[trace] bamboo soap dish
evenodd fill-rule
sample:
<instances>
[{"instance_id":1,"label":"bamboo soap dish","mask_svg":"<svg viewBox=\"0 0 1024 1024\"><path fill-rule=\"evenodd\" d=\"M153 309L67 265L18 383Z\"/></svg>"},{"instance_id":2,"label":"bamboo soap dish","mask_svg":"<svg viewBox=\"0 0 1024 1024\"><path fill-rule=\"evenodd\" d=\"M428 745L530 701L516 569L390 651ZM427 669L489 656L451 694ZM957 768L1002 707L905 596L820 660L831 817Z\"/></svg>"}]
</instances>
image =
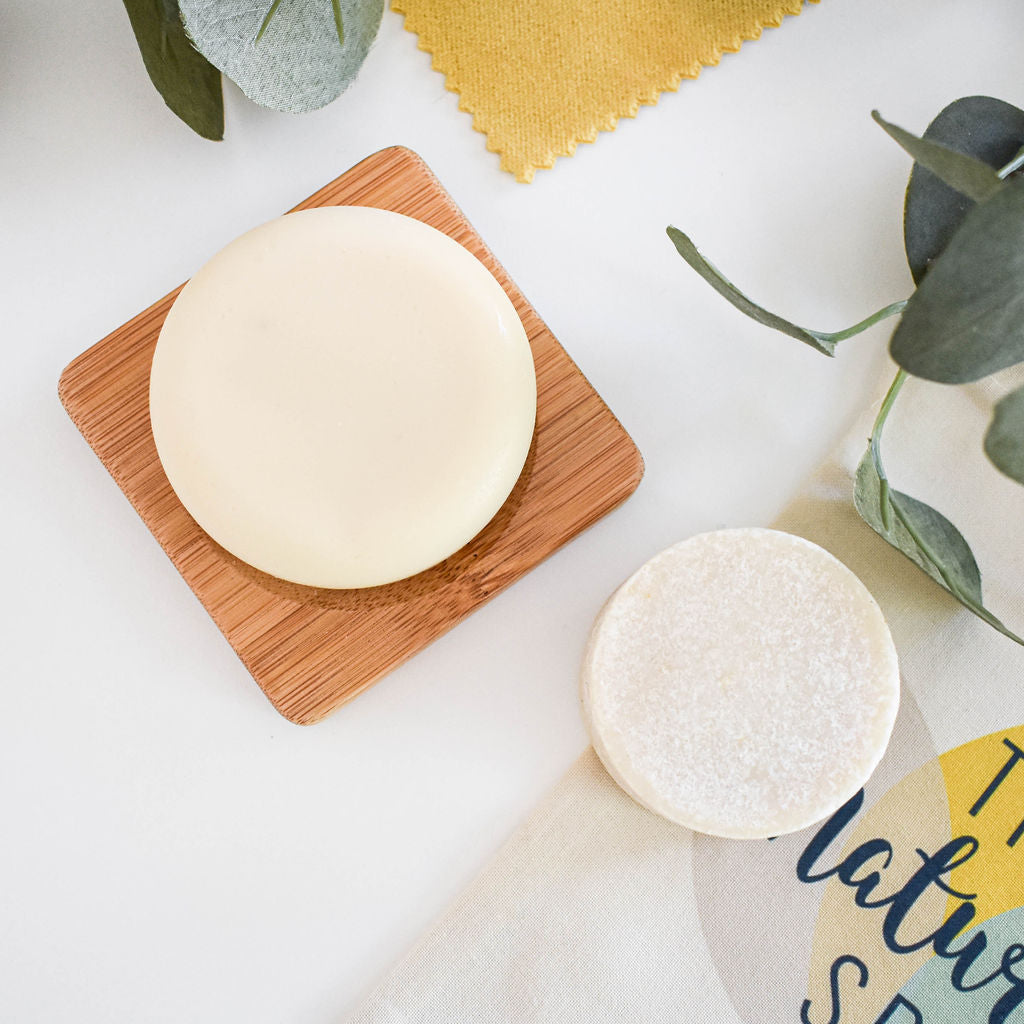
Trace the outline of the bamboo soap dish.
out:
<instances>
[{"instance_id":1,"label":"bamboo soap dish","mask_svg":"<svg viewBox=\"0 0 1024 1024\"><path fill-rule=\"evenodd\" d=\"M214 542L187 513L169 485L158 458L150 426L148 396L150 366L160 327L180 289L175 290L75 359L60 376L59 393L66 410L269 699L283 717L300 724L314 724L430 643L624 500L637 488L644 466L635 445L420 158L398 146L370 156L295 208L350 204L377 207L412 216L448 234L480 259L507 292L524 324L534 356L538 388L536 431L523 474L497 516L468 544L442 563L409 579L362 590L326 590L282 582L244 564Z\"/></svg>"}]
</instances>

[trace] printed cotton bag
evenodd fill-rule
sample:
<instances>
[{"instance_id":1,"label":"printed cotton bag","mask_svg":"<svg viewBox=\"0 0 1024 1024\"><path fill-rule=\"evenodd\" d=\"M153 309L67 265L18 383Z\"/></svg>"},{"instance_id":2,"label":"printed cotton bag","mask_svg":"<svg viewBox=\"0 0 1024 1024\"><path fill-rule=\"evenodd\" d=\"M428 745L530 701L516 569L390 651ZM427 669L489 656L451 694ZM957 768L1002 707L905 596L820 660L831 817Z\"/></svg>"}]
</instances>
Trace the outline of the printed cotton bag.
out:
<instances>
[{"instance_id":1,"label":"printed cotton bag","mask_svg":"<svg viewBox=\"0 0 1024 1024\"><path fill-rule=\"evenodd\" d=\"M825 823L763 843L728 841L690 833L637 806L609 778L589 750L480 875L351 1019L355 1022L697 1022L760 1024L954 1024L1024 1020L1024 650L975 618L861 522L852 506L852 475L866 444L870 417L857 428L773 525L824 545L858 574L878 600L889 621L901 659L902 705L888 753L865 789ZM1000 383L954 388L909 381L886 429L885 461L894 486L938 508L962 529L979 560L987 605L1017 631L1023 629L1024 489L1001 476L985 459L980 445Z\"/></svg>"}]
</instances>

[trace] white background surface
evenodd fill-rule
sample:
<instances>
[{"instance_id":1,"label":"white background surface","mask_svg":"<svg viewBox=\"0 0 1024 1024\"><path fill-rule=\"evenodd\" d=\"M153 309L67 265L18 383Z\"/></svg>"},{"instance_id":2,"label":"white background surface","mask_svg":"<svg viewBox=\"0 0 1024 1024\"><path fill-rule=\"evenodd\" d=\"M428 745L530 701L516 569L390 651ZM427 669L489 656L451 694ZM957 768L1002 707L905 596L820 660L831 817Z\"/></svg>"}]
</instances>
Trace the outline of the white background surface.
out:
<instances>
[{"instance_id":1,"label":"white background surface","mask_svg":"<svg viewBox=\"0 0 1024 1024\"><path fill-rule=\"evenodd\" d=\"M4 548L0 820L0 1019L20 1022L203 1021L338 1023L470 878L586 745L575 698L577 665L592 618L609 592L655 550L703 528L766 524L878 388L887 328L845 343L835 361L745 321L682 265L663 233L674 222L753 297L813 328L836 329L909 292L899 225L908 160L868 118L872 107L918 133L944 104L963 94L987 93L1024 106L1020 67L1024 6L1017 0L824 0L580 151L524 187L503 172L397 15L389 11L357 84L325 111L299 117L256 109L226 82L227 141L203 142L170 115L147 79L121 4L42 2L0 9L0 417L0 519ZM60 408L55 383L66 362L173 287L233 236L285 210L374 150L400 142L423 156L638 443L648 473L633 499L378 686L318 726L303 730L277 716Z\"/></svg>"}]
</instances>

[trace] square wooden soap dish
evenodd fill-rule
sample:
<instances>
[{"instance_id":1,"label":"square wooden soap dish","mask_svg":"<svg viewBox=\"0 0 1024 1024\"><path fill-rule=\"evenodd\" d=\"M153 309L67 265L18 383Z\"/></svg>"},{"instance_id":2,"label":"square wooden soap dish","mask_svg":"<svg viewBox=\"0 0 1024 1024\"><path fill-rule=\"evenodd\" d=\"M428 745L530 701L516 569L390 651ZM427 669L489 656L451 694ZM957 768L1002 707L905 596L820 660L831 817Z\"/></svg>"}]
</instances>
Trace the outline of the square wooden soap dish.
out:
<instances>
[{"instance_id":1,"label":"square wooden soap dish","mask_svg":"<svg viewBox=\"0 0 1024 1024\"><path fill-rule=\"evenodd\" d=\"M378 207L412 216L453 237L483 262L506 291L522 319L533 350L538 384L537 425L533 444L521 478L497 516L474 540L441 564L412 578L368 590L321 590L282 582L242 563L216 544L190 517L173 492L159 462L150 427L148 389L151 360L161 325L180 289L175 290L75 359L60 377L59 394L68 413L277 710L294 723L312 724L349 700L446 631L628 497L639 484L644 465L635 445L496 260L422 160L406 148L390 148L371 156L300 204L297 208L350 204Z\"/></svg>"}]
</instances>

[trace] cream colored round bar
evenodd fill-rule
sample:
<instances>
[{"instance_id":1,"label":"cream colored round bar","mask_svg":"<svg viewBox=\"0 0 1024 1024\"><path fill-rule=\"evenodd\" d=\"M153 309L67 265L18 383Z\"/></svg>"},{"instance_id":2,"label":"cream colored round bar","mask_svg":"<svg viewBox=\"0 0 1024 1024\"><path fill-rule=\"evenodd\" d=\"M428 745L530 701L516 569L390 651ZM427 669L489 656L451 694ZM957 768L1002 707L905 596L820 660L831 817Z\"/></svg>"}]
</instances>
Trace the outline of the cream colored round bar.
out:
<instances>
[{"instance_id":1,"label":"cream colored round bar","mask_svg":"<svg viewBox=\"0 0 1024 1024\"><path fill-rule=\"evenodd\" d=\"M701 534L657 554L612 595L595 623L582 668L582 704L594 747L612 776L636 801L671 820L698 831L731 838L762 838L794 831L817 822L837 809L862 786L883 756L899 706L899 677L896 653L880 608L857 577L829 553L802 538L766 529L737 529Z\"/></svg>"},{"instance_id":2,"label":"cream colored round bar","mask_svg":"<svg viewBox=\"0 0 1024 1024\"><path fill-rule=\"evenodd\" d=\"M536 381L528 338L508 297L485 267L453 239L412 218L367 207L333 207L296 212L262 225L229 244L191 279L171 309L158 341L151 374L150 409L157 450L171 485L190 514L216 541L243 561L284 580L326 588L362 588L406 578L443 560L472 539L493 517L516 484L531 444L536 410Z\"/></svg>"}]
</instances>

